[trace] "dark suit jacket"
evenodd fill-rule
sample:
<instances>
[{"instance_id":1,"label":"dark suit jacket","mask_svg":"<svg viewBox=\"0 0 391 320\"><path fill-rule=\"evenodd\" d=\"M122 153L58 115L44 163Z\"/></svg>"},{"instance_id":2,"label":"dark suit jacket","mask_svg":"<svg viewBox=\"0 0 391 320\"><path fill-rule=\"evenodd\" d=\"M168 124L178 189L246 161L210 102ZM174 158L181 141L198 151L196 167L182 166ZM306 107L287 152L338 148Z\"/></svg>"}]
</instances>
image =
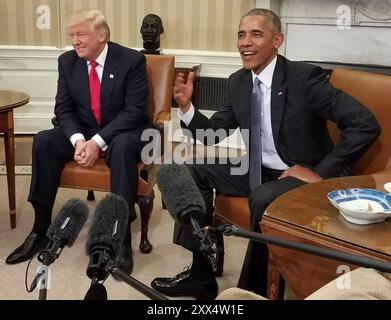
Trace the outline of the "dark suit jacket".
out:
<instances>
[{"instance_id":1,"label":"dark suit jacket","mask_svg":"<svg viewBox=\"0 0 391 320\"><path fill-rule=\"evenodd\" d=\"M282 56L278 56L272 82L271 105L272 130L277 152L283 161L290 166L297 164L309 167L323 178L329 178L348 174L350 167L365 151L380 133L379 125L370 111L356 100L342 91L331 86L323 70L319 67L304 63L290 61ZM214 130L221 128L227 129L250 129L250 105L252 86L252 76L249 70L241 69L230 76L228 80L228 95L222 107L209 119L197 111L188 128L195 137L195 129L206 129L210 128ZM328 132L326 119L336 122L341 132L342 138L340 142L334 146Z\"/></svg>"},{"instance_id":2,"label":"dark suit jacket","mask_svg":"<svg viewBox=\"0 0 391 320\"><path fill-rule=\"evenodd\" d=\"M69 139L74 133L83 133L87 139L98 133L108 145L114 137L123 132L149 125L149 120L147 114L148 92L148 83L145 57L137 51L109 42L108 49L101 82L101 125L97 123L90 107L88 68L85 60L79 58L74 50L62 54L59 58L59 71L58 86L56 98L55 112L61 128Z\"/></svg>"}]
</instances>

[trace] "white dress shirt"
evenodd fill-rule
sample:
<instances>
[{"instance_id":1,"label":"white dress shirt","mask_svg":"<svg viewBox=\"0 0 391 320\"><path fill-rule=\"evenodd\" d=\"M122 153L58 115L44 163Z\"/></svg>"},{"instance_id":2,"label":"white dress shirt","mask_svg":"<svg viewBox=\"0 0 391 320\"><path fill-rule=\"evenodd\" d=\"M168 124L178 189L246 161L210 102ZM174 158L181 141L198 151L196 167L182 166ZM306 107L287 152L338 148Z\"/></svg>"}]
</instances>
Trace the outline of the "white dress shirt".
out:
<instances>
[{"instance_id":1,"label":"white dress shirt","mask_svg":"<svg viewBox=\"0 0 391 320\"><path fill-rule=\"evenodd\" d=\"M262 165L265 167L278 170L284 170L290 167L285 164L277 153L274 140L272 131L271 114L271 89L273 76L277 60L277 55L264 69L258 76L253 71L252 73L253 84L255 77L258 77L261 82L262 96L263 97L261 119L262 119L261 130L262 158Z\"/></svg>"}]
</instances>

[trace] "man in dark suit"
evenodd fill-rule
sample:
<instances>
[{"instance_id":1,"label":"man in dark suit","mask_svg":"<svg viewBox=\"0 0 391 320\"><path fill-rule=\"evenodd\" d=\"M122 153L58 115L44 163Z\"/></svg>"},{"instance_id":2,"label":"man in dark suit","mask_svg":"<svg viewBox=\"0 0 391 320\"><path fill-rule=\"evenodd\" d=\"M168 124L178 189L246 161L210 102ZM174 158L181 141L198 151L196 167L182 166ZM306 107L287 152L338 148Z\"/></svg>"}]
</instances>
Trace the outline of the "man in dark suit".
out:
<instances>
[{"instance_id":1,"label":"man in dark suit","mask_svg":"<svg viewBox=\"0 0 391 320\"><path fill-rule=\"evenodd\" d=\"M145 57L137 51L123 47L110 41L110 31L104 16L100 11L92 9L78 11L69 19L68 34L74 49L59 56L59 74L55 108L55 113L59 123L59 127L37 133L33 143L32 168L32 179L28 198L35 210L35 222L32 230L22 245L9 255L6 262L10 264L18 263L29 259L47 243L45 234L51 222L52 211L62 171L66 162L76 160L80 166L92 167L99 156L104 157L110 169L110 187L112 192L123 197L129 205L130 222L136 218L134 206L137 192L137 166L142 148L141 131L149 126L147 111L148 84ZM118 262L123 271L130 273L133 268L130 223L129 224Z\"/></svg>"},{"instance_id":2,"label":"man in dark suit","mask_svg":"<svg viewBox=\"0 0 391 320\"><path fill-rule=\"evenodd\" d=\"M207 210L205 221L199 222L204 225L210 224L213 211L213 191L233 196L248 196L251 213L251 229L260 233L259 222L267 206L280 195L298 186L348 174L351 166L365 151L381 132L377 122L369 110L347 94L331 86L322 68L299 62L292 62L276 53L283 42L280 20L276 14L267 9L253 9L241 18L238 34L237 44L243 63L243 68L231 75L228 80L228 95L222 107L209 120L194 108L190 101L193 91L193 73L185 82L184 75L177 76L174 88L174 97L180 108L178 112L182 126L188 128L196 138L196 129L235 129L248 130L250 140L245 144L249 149L249 172L241 175L233 175L229 164L199 164L187 165L205 201ZM172 278L157 278L152 281L153 288L165 294L173 296L187 295L199 298L214 298L218 290L212 267L200 251L192 233L191 227L176 224L173 241L193 252L192 267ZM238 287L266 295L267 245L250 241L239 281ZM328 134L327 120L335 121L342 132L340 142L334 146Z\"/></svg>"}]
</instances>

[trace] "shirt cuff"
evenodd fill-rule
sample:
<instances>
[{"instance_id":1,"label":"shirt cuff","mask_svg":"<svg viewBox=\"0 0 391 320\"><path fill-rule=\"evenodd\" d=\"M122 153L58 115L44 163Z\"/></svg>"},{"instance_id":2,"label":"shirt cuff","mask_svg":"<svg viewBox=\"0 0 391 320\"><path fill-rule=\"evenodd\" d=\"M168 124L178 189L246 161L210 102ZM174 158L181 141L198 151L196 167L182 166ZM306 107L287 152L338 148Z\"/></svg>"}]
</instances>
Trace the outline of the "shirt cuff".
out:
<instances>
[{"instance_id":1,"label":"shirt cuff","mask_svg":"<svg viewBox=\"0 0 391 320\"><path fill-rule=\"evenodd\" d=\"M92 138L99 146L102 151L107 151L105 150L109 147L108 146L104 140L99 136L101 135L95 134Z\"/></svg>"},{"instance_id":2,"label":"shirt cuff","mask_svg":"<svg viewBox=\"0 0 391 320\"><path fill-rule=\"evenodd\" d=\"M70 137L70 141L73 146L75 147L76 142L79 140L84 140L85 142L85 138L83 134L80 133L76 133L74 134Z\"/></svg>"},{"instance_id":3,"label":"shirt cuff","mask_svg":"<svg viewBox=\"0 0 391 320\"><path fill-rule=\"evenodd\" d=\"M195 109L192 103L190 103L190 107L188 111L185 113L182 112L180 108L178 108L177 113L178 116L180 120L184 122L186 126L188 126L194 116L195 110Z\"/></svg>"}]
</instances>

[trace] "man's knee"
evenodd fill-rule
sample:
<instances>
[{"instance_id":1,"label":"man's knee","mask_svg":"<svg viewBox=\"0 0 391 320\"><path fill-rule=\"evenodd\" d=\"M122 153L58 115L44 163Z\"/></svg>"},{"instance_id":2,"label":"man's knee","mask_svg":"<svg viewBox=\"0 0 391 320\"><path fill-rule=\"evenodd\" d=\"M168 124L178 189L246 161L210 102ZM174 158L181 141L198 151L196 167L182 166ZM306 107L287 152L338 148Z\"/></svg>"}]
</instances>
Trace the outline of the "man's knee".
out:
<instances>
[{"instance_id":1,"label":"man's knee","mask_svg":"<svg viewBox=\"0 0 391 320\"><path fill-rule=\"evenodd\" d=\"M276 199L278 195L274 191L268 184L265 184L260 186L250 193L249 198L249 206L251 214L251 230L258 230L258 223L262 218L267 207L270 203Z\"/></svg>"},{"instance_id":2,"label":"man's knee","mask_svg":"<svg viewBox=\"0 0 391 320\"><path fill-rule=\"evenodd\" d=\"M47 150L51 149L52 146L57 144L58 142L57 136L54 132L53 130L46 130L38 132L34 137L33 140L33 150L39 151L42 150Z\"/></svg>"},{"instance_id":3,"label":"man's knee","mask_svg":"<svg viewBox=\"0 0 391 320\"><path fill-rule=\"evenodd\" d=\"M114 138L110 144L110 157L114 157L114 159L121 159L125 158L129 161L138 161L139 157L139 153L140 137L135 134L121 134Z\"/></svg>"},{"instance_id":4,"label":"man's knee","mask_svg":"<svg viewBox=\"0 0 391 320\"><path fill-rule=\"evenodd\" d=\"M267 206L269 204L276 198L276 194L275 193L269 186L268 188L268 184L263 184L265 185L261 185L249 194L249 203L250 209L255 208Z\"/></svg>"}]
</instances>

